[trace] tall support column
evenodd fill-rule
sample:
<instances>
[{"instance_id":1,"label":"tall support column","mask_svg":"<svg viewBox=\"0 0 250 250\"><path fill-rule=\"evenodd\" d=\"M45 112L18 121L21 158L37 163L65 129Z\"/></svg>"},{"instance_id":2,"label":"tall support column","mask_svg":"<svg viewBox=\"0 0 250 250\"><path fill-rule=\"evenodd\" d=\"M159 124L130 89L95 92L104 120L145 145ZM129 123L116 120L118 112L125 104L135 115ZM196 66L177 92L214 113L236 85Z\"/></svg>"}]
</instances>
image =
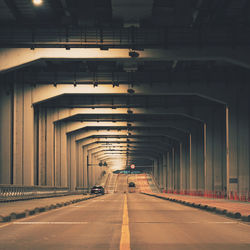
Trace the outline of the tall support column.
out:
<instances>
[{"instance_id":1,"label":"tall support column","mask_svg":"<svg viewBox=\"0 0 250 250\"><path fill-rule=\"evenodd\" d=\"M84 180L83 184L84 188L88 188L89 186L89 174L88 176L89 172L88 159L87 147L85 147L87 146L83 147L83 174Z\"/></svg>"},{"instance_id":2,"label":"tall support column","mask_svg":"<svg viewBox=\"0 0 250 250\"><path fill-rule=\"evenodd\" d=\"M75 190L76 184L76 160L77 156L76 151L76 145L75 136L73 135L69 136L68 137L67 142L69 150L68 151L68 164L69 172L68 170L69 178L69 186L72 191Z\"/></svg>"},{"instance_id":3,"label":"tall support column","mask_svg":"<svg viewBox=\"0 0 250 250\"><path fill-rule=\"evenodd\" d=\"M187 177L187 154L188 154L187 150L187 146L186 142L182 142L184 143L180 143L180 163L181 161L180 168L180 190L182 191L187 190L186 175Z\"/></svg>"},{"instance_id":4,"label":"tall support column","mask_svg":"<svg viewBox=\"0 0 250 250\"><path fill-rule=\"evenodd\" d=\"M61 149L61 124L59 123L60 124L55 124L55 146L54 150L55 154L55 186L61 187L61 154L62 154Z\"/></svg>"},{"instance_id":5,"label":"tall support column","mask_svg":"<svg viewBox=\"0 0 250 250\"><path fill-rule=\"evenodd\" d=\"M198 126L195 131L193 131L190 138L191 140L191 156L190 175L190 190L193 191L203 190L204 188L204 139L204 135L203 126Z\"/></svg>"},{"instance_id":6,"label":"tall support column","mask_svg":"<svg viewBox=\"0 0 250 250\"><path fill-rule=\"evenodd\" d=\"M46 114L46 109L42 108L39 108L39 112L38 131L38 179L39 177L38 185L47 185L46 178L46 173L47 169L46 164L46 139L47 141L46 134L47 125Z\"/></svg>"},{"instance_id":7,"label":"tall support column","mask_svg":"<svg viewBox=\"0 0 250 250\"><path fill-rule=\"evenodd\" d=\"M200 131L197 143L197 190L202 191L204 191L205 179L204 173L205 163L205 159L204 142L205 130L204 132L205 127L203 123L200 127Z\"/></svg>"},{"instance_id":8,"label":"tall support column","mask_svg":"<svg viewBox=\"0 0 250 250\"><path fill-rule=\"evenodd\" d=\"M213 115L213 178L213 190L216 191L221 191L223 190L226 183L224 183L224 173L223 169L224 169L225 160L224 158L226 153L224 147L225 149L225 140L224 121L224 117L219 113L214 110Z\"/></svg>"},{"instance_id":9,"label":"tall support column","mask_svg":"<svg viewBox=\"0 0 250 250\"><path fill-rule=\"evenodd\" d=\"M81 147L77 141L76 143L76 187L80 187L80 151Z\"/></svg>"},{"instance_id":10,"label":"tall support column","mask_svg":"<svg viewBox=\"0 0 250 250\"><path fill-rule=\"evenodd\" d=\"M55 148L54 141L54 126L53 122L54 120L54 113L52 109L47 108L46 117L47 122L46 123L46 182L47 186L54 186L55 184L55 177L54 158L54 146Z\"/></svg>"},{"instance_id":11,"label":"tall support column","mask_svg":"<svg viewBox=\"0 0 250 250\"><path fill-rule=\"evenodd\" d=\"M24 157L23 153L24 141L24 123L23 125L24 117L24 88L23 84L16 84L15 82L14 87L14 99L13 126L13 184L22 185L24 181L23 179L24 175L23 163Z\"/></svg>"},{"instance_id":12,"label":"tall support column","mask_svg":"<svg viewBox=\"0 0 250 250\"><path fill-rule=\"evenodd\" d=\"M32 90L30 86L24 84L20 84L14 83L13 114L13 174L13 184L26 185L34 185L34 133L33 135L34 127L34 113L32 105Z\"/></svg>"},{"instance_id":13,"label":"tall support column","mask_svg":"<svg viewBox=\"0 0 250 250\"><path fill-rule=\"evenodd\" d=\"M13 184L13 164L12 160L13 148L13 137L12 133L13 125L13 92L6 85L5 87L1 81L0 84L0 184Z\"/></svg>"},{"instance_id":14,"label":"tall support column","mask_svg":"<svg viewBox=\"0 0 250 250\"><path fill-rule=\"evenodd\" d=\"M158 178L158 165L157 160L154 160L153 165L154 166L153 170L153 174L156 180L158 181L157 176Z\"/></svg>"},{"instance_id":15,"label":"tall support column","mask_svg":"<svg viewBox=\"0 0 250 250\"><path fill-rule=\"evenodd\" d=\"M89 171L89 186L92 187L94 182L94 169L95 167L93 162L91 150L88 155L89 157L89 169L88 167Z\"/></svg>"},{"instance_id":16,"label":"tall support column","mask_svg":"<svg viewBox=\"0 0 250 250\"><path fill-rule=\"evenodd\" d=\"M232 191L233 195L238 192L238 195L243 197L249 191L250 173L249 153L250 147L250 136L249 129L250 123L249 118L250 114L248 91L243 91L239 88L237 95L233 96L229 102L228 113L228 122L229 144L229 163L227 177L228 189L229 195Z\"/></svg>"},{"instance_id":17,"label":"tall support column","mask_svg":"<svg viewBox=\"0 0 250 250\"><path fill-rule=\"evenodd\" d=\"M84 175L83 171L84 167L83 152L83 148L81 144L79 143L77 143L78 147L78 153L77 151L78 159L78 177L77 175L78 182L77 186L81 188L83 188L84 184L83 185L84 181Z\"/></svg>"},{"instance_id":18,"label":"tall support column","mask_svg":"<svg viewBox=\"0 0 250 250\"><path fill-rule=\"evenodd\" d=\"M173 190L174 188L174 177L173 172L174 172L175 156L175 150L173 146L171 150L169 153L169 160L168 175L168 188L169 190Z\"/></svg>"},{"instance_id":19,"label":"tall support column","mask_svg":"<svg viewBox=\"0 0 250 250\"><path fill-rule=\"evenodd\" d=\"M170 188L170 167L171 163L170 156L171 158L170 154L171 156L171 150L170 152L168 151L166 155L167 159L167 164L166 173L167 171L166 176L166 189L169 190Z\"/></svg>"},{"instance_id":20,"label":"tall support column","mask_svg":"<svg viewBox=\"0 0 250 250\"><path fill-rule=\"evenodd\" d=\"M174 176L173 181L174 179L174 189L175 191L179 191L180 189L180 144L178 144L178 146L177 144L175 148L174 161L174 173L173 171Z\"/></svg>"},{"instance_id":21,"label":"tall support column","mask_svg":"<svg viewBox=\"0 0 250 250\"><path fill-rule=\"evenodd\" d=\"M159 173L158 171L159 175L158 177L159 181L159 184L162 189L163 187L163 155L162 153L158 161L159 167Z\"/></svg>"},{"instance_id":22,"label":"tall support column","mask_svg":"<svg viewBox=\"0 0 250 250\"><path fill-rule=\"evenodd\" d=\"M60 170L62 171L60 173L61 177L61 186L64 187L69 187L68 169L67 160L67 139L66 130L67 132L66 126L65 124L61 124L61 140L60 138L61 143L61 147L60 152L61 150L60 158L61 166Z\"/></svg>"},{"instance_id":23,"label":"tall support column","mask_svg":"<svg viewBox=\"0 0 250 250\"><path fill-rule=\"evenodd\" d=\"M163 180L162 185L164 190L168 189L167 188L167 154L165 151L163 154L163 169L162 174Z\"/></svg>"}]
</instances>

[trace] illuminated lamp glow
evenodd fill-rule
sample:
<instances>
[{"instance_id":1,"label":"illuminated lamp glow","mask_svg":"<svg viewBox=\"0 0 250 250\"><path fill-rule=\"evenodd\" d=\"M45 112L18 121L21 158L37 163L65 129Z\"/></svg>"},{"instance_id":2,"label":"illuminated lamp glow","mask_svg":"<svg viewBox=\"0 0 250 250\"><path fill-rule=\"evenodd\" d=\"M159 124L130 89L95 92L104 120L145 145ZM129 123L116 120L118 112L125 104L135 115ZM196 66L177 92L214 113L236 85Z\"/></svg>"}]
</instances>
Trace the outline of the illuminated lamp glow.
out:
<instances>
[{"instance_id":1,"label":"illuminated lamp glow","mask_svg":"<svg viewBox=\"0 0 250 250\"><path fill-rule=\"evenodd\" d=\"M41 5L43 2L43 0L32 0L33 4L37 6Z\"/></svg>"},{"instance_id":2,"label":"illuminated lamp glow","mask_svg":"<svg viewBox=\"0 0 250 250\"><path fill-rule=\"evenodd\" d=\"M135 169L135 165L133 164L131 164L130 168L133 169Z\"/></svg>"}]
</instances>

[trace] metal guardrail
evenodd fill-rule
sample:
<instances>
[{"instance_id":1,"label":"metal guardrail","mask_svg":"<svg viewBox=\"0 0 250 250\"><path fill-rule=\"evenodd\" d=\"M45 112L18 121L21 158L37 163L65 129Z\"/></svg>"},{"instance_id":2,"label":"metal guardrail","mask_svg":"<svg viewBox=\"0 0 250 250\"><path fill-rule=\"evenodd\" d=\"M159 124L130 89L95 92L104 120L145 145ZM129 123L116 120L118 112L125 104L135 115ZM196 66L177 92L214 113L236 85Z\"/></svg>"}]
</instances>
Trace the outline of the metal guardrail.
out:
<instances>
[{"instance_id":1,"label":"metal guardrail","mask_svg":"<svg viewBox=\"0 0 250 250\"><path fill-rule=\"evenodd\" d=\"M29 186L9 185L5 185L1 184L0 187L0 201L7 201L16 200L21 199L19 200L25 199L38 198L55 196L64 195L70 193L71 193L68 187L55 187L35 186Z\"/></svg>"}]
</instances>

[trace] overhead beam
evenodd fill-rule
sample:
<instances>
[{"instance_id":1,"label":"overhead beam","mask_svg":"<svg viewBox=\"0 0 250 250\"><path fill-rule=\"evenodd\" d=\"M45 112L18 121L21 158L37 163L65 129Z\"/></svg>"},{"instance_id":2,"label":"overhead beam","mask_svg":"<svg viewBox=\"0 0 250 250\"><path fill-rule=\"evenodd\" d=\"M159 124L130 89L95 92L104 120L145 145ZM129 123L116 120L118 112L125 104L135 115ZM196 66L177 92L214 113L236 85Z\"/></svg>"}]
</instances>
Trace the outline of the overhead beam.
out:
<instances>
[{"instance_id":1,"label":"overhead beam","mask_svg":"<svg viewBox=\"0 0 250 250\"><path fill-rule=\"evenodd\" d=\"M24 66L42 59L58 59L65 60L69 59L76 60L131 60L127 49L111 49L107 51L96 49L88 49L86 48L66 50L63 48L38 48L34 50L31 50L27 48L2 48L0 51L0 72L2 72ZM216 60L229 62L250 69L250 58L246 55L250 54L250 48L240 48L236 49L219 47L210 47L202 49L186 48L168 50L156 49L147 49L143 51L140 51L140 55L135 61L148 61L155 60L159 61L190 60L200 60L204 61L211 60Z\"/></svg>"},{"instance_id":2,"label":"overhead beam","mask_svg":"<svg viewBox=\"0 0 250 250\"><path fill-rule=\"evenodd\" d=\"M7 6L9 9L11 13L14 18L14 19L19 20L21 20L22 16L21 13L17 7L14 1L12 0L4 0L4 2Z\"/></svg>"}]
</instances>

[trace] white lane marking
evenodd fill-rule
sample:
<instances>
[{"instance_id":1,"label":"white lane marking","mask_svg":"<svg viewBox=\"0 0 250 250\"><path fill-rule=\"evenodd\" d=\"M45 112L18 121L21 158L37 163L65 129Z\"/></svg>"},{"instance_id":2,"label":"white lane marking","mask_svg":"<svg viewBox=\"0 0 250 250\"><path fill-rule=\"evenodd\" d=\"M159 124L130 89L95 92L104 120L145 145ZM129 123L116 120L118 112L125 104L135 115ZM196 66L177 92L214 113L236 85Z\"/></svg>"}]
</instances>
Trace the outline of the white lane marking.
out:
<instances>
[{"instance_id":1,"label":"white lane marking","mask_svg":"<svg viewBox=\"0 0 250 250\"><path fill-rule=\"evenodd\" d=\"M143 221L145 222L141 221L143 222L129 222L133 224L138 223L146 223L144 224L148 223L151 224L149 223L155 224L153 223L158 224L242 224L238 222L175 222L167 221L169 222L155 221Z\"/></svg>"},{"instance_id":2,"label":"white lane marking","mask_svg":"<svg viewBox=\"0 0 250 250\"><path fill-rule=\"evenodd\" d=\"M77 225L88 224L88 222L13 222L13 224L22 225L49 225L47 224L51 225L49 224L60 225Z\"/></svg>"}]
</instances>

